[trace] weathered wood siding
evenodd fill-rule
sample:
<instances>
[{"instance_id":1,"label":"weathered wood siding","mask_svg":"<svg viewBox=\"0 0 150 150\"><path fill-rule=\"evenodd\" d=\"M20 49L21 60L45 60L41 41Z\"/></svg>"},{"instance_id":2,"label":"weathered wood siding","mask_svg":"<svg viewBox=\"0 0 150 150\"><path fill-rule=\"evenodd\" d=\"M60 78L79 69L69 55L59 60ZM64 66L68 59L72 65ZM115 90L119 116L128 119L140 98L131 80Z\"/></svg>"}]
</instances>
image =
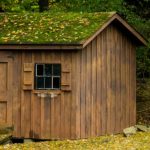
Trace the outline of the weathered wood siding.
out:
<instances>
[{"instance_id":1,"label":"weathered wood siding","mask_svg":"<svg viewBox=\"0 0 150 150\"><path fill-rule=\"evenodd\" d=\"M136 122L136 74L135 45L131 41L131 39L124 34L113 25L111 25L106 29L99 35L81 52L81 56L80 74L81 78L80 83L80 102L81 110L78 116L78 120L76 120L80 122L80 130L79 137L82 138L121 132L126 127L133 126Z\"/></svg>"},{"instance_id":2,"label":"weathered wood siding","mask_svg":"<svg viewBox=\"0 0 150 150\"><path fill-rule=\"evenodd\" d=\"M53 139L68 139L87 138L89 137L113 133L119 133L124 128L135 124L136 112L136 97L135 92L136 88L135 73L135 45L130 41L132 40L113 25L110 25L87 46L83 50L65 51L43 51L45 50L29 51L0 51L0 78L2 86L0 88L0 123L4 123L7 122L15 126L14 137ZM63 66L70 65L71 82L69 86L65 87L60 91L55 91L56 97L52 98L48 97L39 97L38 94L45 91L34 90L34 63L59 63ZM7 92L5 100L2 96L5 92ZM5 90L6 89L6 83L10 83L7 86L8 91ZM29 67L33 67L31 71ZM27 86L24 82L28 82ZM25 65L27 68L24 70Z\"/></svg>"},{"instance_id":3,"label":"weathered wood siding","mask_svg":"<svg viewBox=\"0 0 150 150\"><path fill-rule=\"evenodd\" d=\"M76 137L76 112L77 106L76 102L77 98L76 95L77 91L76 72L77 68L76 63L72 63L77 61L77 57L76 52L62 52L60 51L56 52L54 51L50 52L46 52L43 51L39 52L27 52L29 53L23 52L22 55L22 76L24 75L23 66L24 63L60 63L62 66L66 64L70 64L71 66L71 87L71 91L63 91L63 90L52 91L50 92L57 94L57 96L53 98L47 97L43 98L38 96L38 93L42 93L45 91L38 90L34 90L34 88L31 90L21 90L21 131L20 135L21 137L30 138L57 139L75 139Z\"/></svg>"},{"instance_id":4,"label":"weathered wood siding","mask_svg":"<svg viewBox=\"0 0 150 150\"><path fill-rule=\"evenodd\" d=\"M78 110L77 103L77 91L80 89L76 80L78 67L76 63L72 63L78 61L77 52L75 51L68 52L54 51L49 52L45 51L39 51L35 52L31 51L26 52L24 51L15 51L11 52L7 51L0 51L0 77L1 81L0 94L0 123L6 123L13 124L15 129L14 133L14 137L21 138L25 138L61 139L75 139L77 134L76 133L77 128L76 119L76 110ZM24 74L25 76L24 68L24 64L30 64L41 63L60 63L63 67L63 64L66 68L68 63L71 67L71 90L66 90L66 87L64 90L50 91L58 95L53 98L47 97L43 98L38 96L38 93L44 93L45 91L38 90L34 90L34 87L29 87L24 85ZM32 81L34 85L34 76L32 76ZM11 60L11 63L8 63L8 60ZM34 64L32 70L34 71ZM80 77L78 74L78 78Z\"/></svg>"}]
</instances>

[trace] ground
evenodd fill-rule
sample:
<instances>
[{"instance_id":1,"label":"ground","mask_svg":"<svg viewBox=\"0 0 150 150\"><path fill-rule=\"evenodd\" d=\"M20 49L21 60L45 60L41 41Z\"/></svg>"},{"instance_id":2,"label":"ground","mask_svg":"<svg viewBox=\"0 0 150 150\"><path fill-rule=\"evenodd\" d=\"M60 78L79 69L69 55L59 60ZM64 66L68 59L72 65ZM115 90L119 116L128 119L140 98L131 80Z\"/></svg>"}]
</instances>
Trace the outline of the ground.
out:
<instances>
[{"instance_id":1,"label":"ground","mask_svg":"<svg viewBox=\"0 0 150 150\"><path fill-rule=\"evenodd\" d=\"M137 122L141 124L145 124L150 125L150 79L143 79L145 80L138 79L137 82Z\"/></svg>"},{"instance_id":2,"label":"ground","mask_svg":"<svg viewBox=\"0 0 150 150\"><path fill-rule=\"evenodd\" d=\"M95 138L81 140L77 140L71 141L72 140L61 141L57 141L41 142L29 143L21 144L17 144L0 146L0 150L6 149L11 150L50 150L48 149L55 150L97 150L150 150L150 132L138 132L138 133L129 137L125 137L122 135L121 134L117 135L103 136Z\"/></svg>"}]
</instances>

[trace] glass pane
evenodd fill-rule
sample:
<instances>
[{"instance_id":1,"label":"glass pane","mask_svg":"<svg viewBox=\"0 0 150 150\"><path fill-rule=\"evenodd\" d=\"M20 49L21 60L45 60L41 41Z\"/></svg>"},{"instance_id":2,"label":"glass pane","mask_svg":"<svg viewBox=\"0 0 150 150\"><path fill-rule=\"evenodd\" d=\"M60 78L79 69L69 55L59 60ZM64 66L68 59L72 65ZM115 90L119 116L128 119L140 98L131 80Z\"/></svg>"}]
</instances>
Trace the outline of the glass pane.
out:
<instances>
[{"instance_id":1,"label":"glass pane","mask_svg":"<svg viewBox=\"0 0 150 150\"><path fill-rule=\"evenodd\" d=\"M53 75L56 76L60 76L61 72L61 65L59 64L54 64L53 67Z\"/></svg>"},{"instance_id":2,"label":"glass pane","mask_svg":"<svg viewBox=\"0 0 150 150\"><path fill-rule=\"evenodd\" d=\"M48 64L45 64L45 75L47 76L51 76L52 74L52 65Z\"/></svg>"},{"instance_id":3,"label":"glass pane","mask_svg":"<svg viewBox=\"0 0 150 150\"><path fill-rule=\"evenodd\" d=\"M43 76L44 72L43 67L43 65L39 65L38 63L37 68L37 76Z\"/></svg>"},{"instance_id":4,"label":"glass pane","mask_svg":"<svg viewBox=\"0 0 150 150\"><path fill-rule=\"evenodd\" d=\"M37 77L36 80L36 88L39 89L44 88L44 78L42 77Z\"/></svg>"},{"instance_id":5,"label":"glass pane","mask_svg":"<svg viewBox=\"0 0 150 150\"><path fill-rule=\"evenodd\" d=\"M45 88L52 88L52 78L50 77L46 77L45 80Z\"/></svg>"},{"instance_id":6,"label":"glass pane","mask_svg":"<svg viewBox=\"0 0 150 150\"><path fill-rule=\"evenodd\" d=\"M58 77L53 77L53 87L54 89L58 88L59 90L60 86L60 78Z\"/></svg>"}]
</instances>

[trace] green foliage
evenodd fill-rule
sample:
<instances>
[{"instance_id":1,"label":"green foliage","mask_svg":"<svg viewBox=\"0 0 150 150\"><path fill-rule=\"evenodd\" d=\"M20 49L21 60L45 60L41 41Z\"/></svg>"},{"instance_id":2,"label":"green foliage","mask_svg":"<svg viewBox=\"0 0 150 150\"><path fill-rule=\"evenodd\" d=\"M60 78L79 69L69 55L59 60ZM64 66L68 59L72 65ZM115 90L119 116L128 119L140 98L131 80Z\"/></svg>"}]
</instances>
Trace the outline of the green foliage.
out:
<instances>
[{"instance_id":1,"label":"green foliage","mask_svg":"<svg viewBox=\"0 0 150 150\"><path fill-rule=\"evenodd\" d=\"M44 43L42 44L49 43L78 43L83 40L85 40L89 37L99 29L101 25L102 25L115 13L92 13L62 12L47 12L43 13L9 13L1 14L0 17L0 43Z\"/></svg>"},{"instance_id":2,"label":"green foliage","mask_svg":"<svg viewBox=\"0 0 150 150\"><path fill-rule=\"evenodd\" d=\"M149 4L150 6L150 1L148 0L136 0L134 1L124 0L124 5L122 10L120 11L128 21L130 24L134 26L137 30L138 31L145 36L148 41L147 43L148 43L147 47L142 47L137 49L137 77L140 78L150 78L150 17L149 19L150 13L150 9Z\"/></svg>"},{"instance_id":3,"label":"green foliage","mask_svg":"<svg viewBox=\"0 0 150 150\"><path fill-rule=\"evenodd\" d=\"M125 2L126 7L137 14L143 18L145 18L149 19L150 13L150 1L148 0L133 0L135 1L128 0L124 0Z\"/></svg>"},{"instance_id":4,"label":"green foliage","mask_svg":"<svg viewBox=\"0 0 150 150\"><path fill-rule=\"evenodd\" d=\"M2 11L7 12L16 12L31 11L37 11L39 10L38 1L39 0L0 0L0 7Z\"/></svg>"},{"instance_id":5,"label":"green foliage","mask_svg":"<svg viewBox=\"0 0 150 150\"><path fill-rule=\"evenodd\" d=\"M27 11L39 11L38 0L22 0L20 4L23 9Z\"/></svg>"},{"instance_id":6,"label":"green foliage","mask_svg":"<svg viewBox=\"0 0 150 150\"><path fill-rule=\"evenodd\" d=\"M106 0L77 0L79 1L75 0L61 0L58 2L62 4L60 5L63 5L68 11L72 10L70 11L82 11L93 12L108 11L112 11L116 10L121 6L122 0L112 0L114 1Z\"/></svg>"},{"instance_id":7,"label":"green foliage","mask_svg":"<svg viewBox=\"0 0 150 150\"><path fill-rule=\"evenodd\" d=\"M144 79L150 77L150 50L149 48L141 47L142 48L138 48L137 51L137 77L140 78Z\"/></svg>"}]
</instances>

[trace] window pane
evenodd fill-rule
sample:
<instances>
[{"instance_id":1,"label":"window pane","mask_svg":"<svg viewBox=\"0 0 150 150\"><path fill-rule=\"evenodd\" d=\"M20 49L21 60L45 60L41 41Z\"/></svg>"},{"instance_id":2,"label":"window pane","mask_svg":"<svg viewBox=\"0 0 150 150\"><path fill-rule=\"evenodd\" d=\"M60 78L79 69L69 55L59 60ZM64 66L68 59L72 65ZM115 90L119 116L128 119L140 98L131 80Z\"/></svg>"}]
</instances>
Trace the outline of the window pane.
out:
<instances>
[{"instance_id":1,"label":"window pane","mask_svg":"<svg viewBox=\"0 0 150 150\"><path fill-rule=\"evenodd\" d=\"M45 80L45 88L52 88L52 78L50 77L46 77Z\"/></svg>"},{"instance_id":2,"label":"window pane","mask_svg":"<svg viewBox=\"0 0 150 150\"><path fill-rule=\"evenodd\" d=\"M58 88L59 90L60 86L60 78L58 77L53 77L53 88Z\"/></svg>"},{"instance_id":3,"label":"window pane","mask_svg":"<svg viewBox=\"0 0 150 150\"><path fill-rule=\"evenodd\" d=\"M60 76L61 72L61 68L60 64L54 64L53 67L53 75L56 76Z\"/></svg>"},{"instance_id":4,"label":"window pane","mask_svg":"<svg viewBox=\"0 0 150 150\"><path fill-rule=\"evenodd\" d=\"M39 76L43 76L44 72L43 67L43 65L37 65L37 75Z\"/></svg>"},{"instance_id":5,"label":"window pane","mask_svg":"<svg viewBox=\"0 0 150 150\"><path fill-rule=\"evenodd\" d=\"M51 76L52 74L52 65L48 64L45 64L45 75L47 76Z\"/></svg>"},{"instance_id":6,"label":"window pane","mask_svg":"<svg viewBox=\"0 0 150 150\"><path fill-rule=\"evenodd\" d=\"M44 88L44 78L42 77L37 77L36 80L36 88L39 89Z\"/></svg>"}]
</instances>

